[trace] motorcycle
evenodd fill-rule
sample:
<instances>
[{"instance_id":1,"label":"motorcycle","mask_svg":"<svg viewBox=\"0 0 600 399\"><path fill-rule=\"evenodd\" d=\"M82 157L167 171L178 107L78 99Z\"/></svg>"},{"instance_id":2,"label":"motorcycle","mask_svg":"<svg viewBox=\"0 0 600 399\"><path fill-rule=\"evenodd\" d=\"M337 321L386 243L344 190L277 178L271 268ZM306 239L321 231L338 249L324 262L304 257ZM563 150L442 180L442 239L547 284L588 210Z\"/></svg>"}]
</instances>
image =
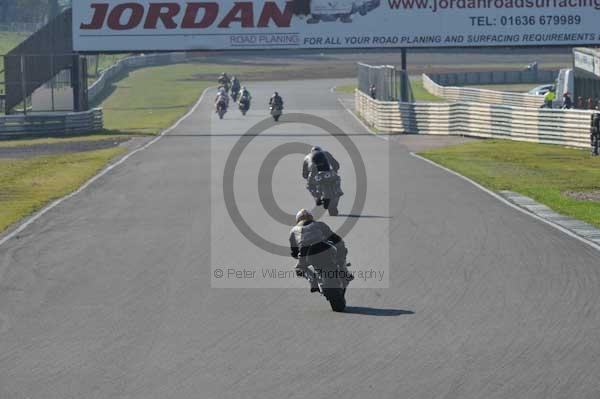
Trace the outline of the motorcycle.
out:
<instances>
[{"instance_id":1,"label":"motorcycle","mask_svg":"<svg viewBox=\"0 0 600 399\"><path fill-rule=\"evenodd\" d=\"M225 101L219 101L217 104L217 114L218 114L220 119L223 119L224 116L227 111L227 105Z\"/></svg>"},{"instance_id":2,"label":"motorcycle","mask_svg":"<svg viewBox=\"0 0 600 399\"><path fill-rule=\"evenodd\" d=\"M238 106L239 106L239 109L244 116L245 116L250 107L250 99L247 97L244 97L240 98Z\"/></svg>"},{"instance_id":3,"label":"motorcycle","mask_svg":"<svg viewBox=\"0 0 600 399\"><path fill-rule=\"evenodd\" d=\"M319 291L328 301L333 311L338 312L344 312L346 305L345 293L350 280L347 272L343 270L340 262L345 260L338 259L336 246L330 242L326 242L311 246L307 254L307 260L309 264L308 269L307 277L311 283L316 280ZM345 265L350 266L350 262Z\"/></svg>"},{"instance_id":4,"label":"motorcycle","mask_svg":"<svg viewBox=\"0 0 600 399\"><path fill-rule=\"evenodd\" d=\"M283 106L281 105L271 105L270 107L270 111L271 115L276 122L278 121L282 114Z\"/></svg>"},{"instance_id":5,"label":"motorcycle","mask_svg":"<svg viewBox=\"0 0 600 399\"><path fill-rule=\"evenodd\" d=\"M340 196L339 192L340 178L335 171L331 170L332 171L326 171L318 172L314 177L314 181L316 184L316 188L318 195L319 201L328 212L330 216L338 216L338 207Z\"/></svg>"},{"instance_id":6,"label":"motorcycle","mask_svg":"<svg viewBox=\"0 0 600 399\"><path fill-rule=\"evenodd\" d=\"M230 82L226 81L227 80L220 79L218 82L220 87L222 87L226 93L230 91L231 86Z\"/></svg>"},{"instance_id":7,"label":"motorcycle","mask_svg":"<svg viewBox=\"0 0 600 399\"><path fill-rule=\"evenodd\" d=\"M237 102L239 94L239 88L238 90L234 90L232 87L230 94L231 97L234 102Z\"/></svg>"}]
</instances>

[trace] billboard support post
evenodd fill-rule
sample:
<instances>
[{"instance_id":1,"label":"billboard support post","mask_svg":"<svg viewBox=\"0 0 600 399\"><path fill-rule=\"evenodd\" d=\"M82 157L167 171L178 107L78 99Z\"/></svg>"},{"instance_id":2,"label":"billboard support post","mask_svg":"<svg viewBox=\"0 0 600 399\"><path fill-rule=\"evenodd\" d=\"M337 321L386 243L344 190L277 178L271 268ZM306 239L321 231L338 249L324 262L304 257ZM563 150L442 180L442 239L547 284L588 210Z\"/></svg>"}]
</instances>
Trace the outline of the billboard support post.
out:
<instances>
[{"instance_id":1,"label":"billboard support post","mask_svg":"<svg viewBox=\"0 0 600 399\"><path fill-rule=\"evenodd\" d=\"M409 102L409 96L408 85L409 81L408 79L407 62L407 49L402 47L401 52L401 102Z\"/></svg>"},{"instance_id":2,"label":"billboard support post","mask_svg":"<svg viewBox=\"0 0 600 399\"><path fill-rule=\"evenodd\" d=\"M73 107L76 112L87 111L88 107L87 76L87 66L86 59L79 54L73 54L72 59L71 78L73 94Z\"/></svg>"},{"instance_id":3,"label":"billboard support post","mask_svg":"<svg viewBox=\"0 0 600 399\"><path fill-rule=\"evenodd\" d=\"M20 58L21 86L22 95L23 99L23 111L24 115L27 115L27 90L26 75L25 56L21 54Z\"/></svg>"}]
</instances>

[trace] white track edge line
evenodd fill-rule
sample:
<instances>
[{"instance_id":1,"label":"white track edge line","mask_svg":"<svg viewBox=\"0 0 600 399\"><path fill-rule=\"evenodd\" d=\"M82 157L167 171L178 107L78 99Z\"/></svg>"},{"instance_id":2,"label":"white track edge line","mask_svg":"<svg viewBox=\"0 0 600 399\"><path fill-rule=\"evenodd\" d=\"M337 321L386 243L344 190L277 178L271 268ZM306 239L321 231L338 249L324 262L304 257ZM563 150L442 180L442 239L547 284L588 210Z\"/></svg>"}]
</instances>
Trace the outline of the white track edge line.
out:
<instances>
[{"instance_id":1,"label":"white track edge line","mask_svg":"<svg viewBox=\"0 0 600 399\"><path fill-rule=\"evenodd\" d=\"M107 174L116 167L124 163L131 157L136 154L145 150L163 138L167 134L177 128L181 123L195 112L202 102L207 92L211 87L204 90L199 98L192 108L187 113L181 117L172 125L163 131L155 138L141 147L136 149L125 155L117 161L109 165L88 180L76 190L52 202L26 219L15 229L0 239L0 247L12 239L25 230L29 226L39 219L45 214L67 200L74 197L82 192L99 179Z\"/></svg>"},{"instance_id":2,"label":"white track edge line","mask_svg":"<svg viewBox=\"0 0 600 399\"><path fill-rule=\"evenodd\" d=\"M449 173L458 177L465 181L466 181L493 197L503 203L520 212L546 224L551 226L565 234L573 238L574 238L600 252L600 245L592 241L578 235L570 230L551 221L543 218L522 208L471 179L458 173L435 162L421 156L411 151L409 155L426 162Z\"/></svg>"},{"instance_id":3,"label":"white track edge line","mask_svg":"<svg viewBox=\"0 0 600 399\"><path fill-rule=\"evenodd\" d=\"M449 173L454 175L468 182L501 202L518 211L546 224L551 226L565 234L573 238L574 238L600 252L600 245L577 234L549 220L543 218L520 207L471 179L458 173L435 162L421 156L411 151L410 155L418 159L420 159ZM381 136L371 130L371 128L367 125L353 112L344 104L342 100L338 98L338 101L346 111L356 119L364 128L375 136L387 141L388 141L388 137Z\"/></svg>"}]
</instances>

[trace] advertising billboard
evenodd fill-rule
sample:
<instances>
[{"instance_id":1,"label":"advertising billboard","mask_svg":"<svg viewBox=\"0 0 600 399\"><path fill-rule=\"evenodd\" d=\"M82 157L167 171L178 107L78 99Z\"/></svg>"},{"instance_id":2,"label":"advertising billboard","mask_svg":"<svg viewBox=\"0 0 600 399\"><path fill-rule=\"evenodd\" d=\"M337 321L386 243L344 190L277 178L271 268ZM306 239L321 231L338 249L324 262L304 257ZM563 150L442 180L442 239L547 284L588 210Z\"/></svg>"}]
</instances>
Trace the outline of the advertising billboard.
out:
<instances>
[{"instance_id":1,"label":"advertising billboard","mask_svg":"<svg viewBox=\"0 0 600 399\"><path fill-rule=\"evenodd\" d=\"M310 0L202 1L180 0L78 0L73 2L73 21L75 51L151 51L243 49L378 48L574 45L600 43L600 0Z\"/></svg>"},{"instance_id":2,"label":"advertising billboard","mask_svg":"<svg viewBox=\"0 0 600 399\"><path fill-rule=\"evenodd\" d=\"M574 63L575 67L586 71L592 73L596 73L596 65L597 63L594 55L579 51L576 48L573 53L574 55Z\"/></svg>"}]
</instances>

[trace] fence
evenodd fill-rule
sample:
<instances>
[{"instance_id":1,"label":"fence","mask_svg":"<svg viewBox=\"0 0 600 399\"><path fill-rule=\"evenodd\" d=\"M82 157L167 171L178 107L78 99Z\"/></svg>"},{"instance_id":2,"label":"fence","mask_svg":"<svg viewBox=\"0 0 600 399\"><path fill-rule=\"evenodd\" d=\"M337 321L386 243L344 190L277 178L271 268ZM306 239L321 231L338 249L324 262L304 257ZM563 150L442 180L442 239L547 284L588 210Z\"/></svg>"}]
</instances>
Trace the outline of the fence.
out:
<instances>
[{"instance_id":1,"label":"fence","mask_svg":"<svg viewBox=\"0 0 600 399\"><path fill-rule=\"evenodd\" d=\"M458 135L487 138L497 138L551 144L558 144L586 148L590 147L590 116L594 111L585 111L550 109L535 109L478 103L404 103L374 100L357 89L355 93L355 107L358 114L370 125L380 131L398 133L411 133L441 135Z\"/></svg>"},{"instance_id":2,"label":"fence","mask_svg":"<svg viewBox=\"0 0 600 399\"><path fill-rule=\"evenodd\" d=\"M52 134L57 135L64 135L85 133L102 130L103 126L103 113L101 109L97 108L89 111L74 113L76 112L46 114L24 115L12 115L0 117L0 138L7 138L23 136L48 135Z\"/></svg>"},{"instance_id":3,"label":"fence","mask_svg":"<svg viewBox=\"0 0 600 399\"><path fill-rule=\"evenodd\" d=\"M45 25L42 23L15 22L14 22L12 23L0 23L0 31L6 32L25 33L35 32Z\"/></svg>"},{"instance_id":4,"label":"fence","mask_svg":"<svg viewBox=\"0 0 600 399\"><path fill-rule=\"evenodd\" d=\"M14 112L23 112L23 98L27 98L28 112L65 112L73 110L74 105L73 94L74 78L72 65L64 65L73 59L73 54L55 54L51 55L35 54L27 54L14 56L0 56L0 81L0 90L5 91L9 107ZM5 111L4 106L0 112Z\"/></svg>"},{"instance_id":5,"label":"fence","mask_svg":"<svg viewBox=\"0 0 600 399\"><path fill-rule=\"evenodd\" d=\"M405 89L408 95L408 101L412 101L414 97L411 90L408 75L402 71L396 70L394 66L374 66L358 63L358 88L365 93L371 93L377 99L385 101L391 101L400 99L404 83ZM374 93L370 90L374 86Z\"/></svg>"},{"instance_id":6,"label":"fence","mask_svg":"<svg viewBox=\"0 0 600 399\"><path fill-rule=\"evenodd\" d=\"M527 71L483 71L465 72L447 73L429 74L429 77L435 82L443 86L462 85L475 85L498 84L518 84L531 83L548 84L554 82L558 76L559 70L534 70Z\"/></svg>"},{"instance_id":7,"label":"fence","mask_svg":"<svg viewBox=\"0 0 600 399\"><path fill-rule=\"evenodd\" d=\"M18 115L0 116L0 138L55 134L76 134L102 130L103 126L103 114L101 109L97 108L86 112L37 113L26 115ZM111 80L127 70L150 66L181 62L187 60L187 53L162 53L134 56L122 59L102 72L99 78L93 83L88 92L89 99L93 101L102 93ZM70 92L70 71L63 71L52 80L36 91L31 100L34 105L38 102L49 101L47 97L51 97L52 108L61 104L68 106L72 101L72 96ZM64 95L60 95L59 88L63 88Z\"/></svg>"},{"instance_id":8,"label":"fence","mask_svg":"<svg viewBox=\"0 0 600 399\"><path fill-rule=\"evenodd\" d=\"M459 102L471 102L506 105L529 108L540 108L544 102L543 96L527 94L497 91L482 89L463 87L457 87L443 86L437 83L428 76L424 74L422 76L424 88L433 95L452 101Z\"/></svg>"},{"instance_id":9,"label":"fence","mask_svg":"<svg viewBox=\"0 0 600 399\"><path fill-rule=\"evenodd\" d=\"M151 54L127 57L121 60L104 70L96 81L88 88L88 97L91 103L98 98L105 89L108 84L118 76L131 69L175 63L183 62L187 60L187 53L161 53L159 54Z\"/></svg>"}]
</instances>

